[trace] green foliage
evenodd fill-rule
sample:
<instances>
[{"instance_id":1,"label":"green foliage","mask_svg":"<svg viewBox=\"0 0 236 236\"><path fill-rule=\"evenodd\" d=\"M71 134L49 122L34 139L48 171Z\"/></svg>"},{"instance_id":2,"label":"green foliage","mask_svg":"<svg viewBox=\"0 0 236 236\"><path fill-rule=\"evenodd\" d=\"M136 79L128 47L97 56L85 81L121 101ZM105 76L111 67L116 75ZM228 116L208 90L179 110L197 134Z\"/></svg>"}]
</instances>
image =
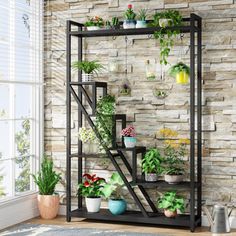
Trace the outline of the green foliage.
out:
<instances>
[{"instance_id":1,"label":"green foliage","mask_svg":"<svg viewBox=\"0 0 236 236\"><path fill-rule=\"evenodd\" d=\"M135 20L136 14L133 10L131 6L130 8L128 8L124 14L125 19L128 20Z\"/></svg>"},{"instance_id":2,"label":"green foliage","mask_svg":"<svg viewBox=\"0 0 236 236\"><path fill-rule=\"evenodd\" d=\"M114 26L118 26L119 25L119 21L118 17L112 17L111 25Z\"/></svg>"},{"instance_id":3,"label":"green foliage","mask_svg":"<svg viewBox=\"0 0 236 236\"><path fill-rule=\"evenodd\" d=\"M105 23L106 26L109 27L111 26L111 23L108 19Z\"/></svg>"},{"instance_id":4,"label":"green foliage","mask_svg":"<svg viewBox=\"0 0 236 236\"><path fill-rule=\"evenodd\" d=\"M140 9L139 11L138 18L139 20L144 21L146 20L147 14L147 9Z\"/></svg>"},{"instance_id":5,"label":"green foliage","mask_svg":"<svg viewBox=\"0 0 236 236\"><path fill-rule=\"evenodd\" d=\"M118 173L116 172L114 173L113 173L108 183L105 184L102 190L103 194L105 197L106 198L110 198L112 195L112 198L118 200L116 199L121 199L121 193L123 186L124 188L124 183L122 179Z\"/></svg>"},{"instance_id":6,"label":"green foliage","mask_svg":"<svg viewBox=\"0 0 236 236\"><path fill-rule=\"evenodd\" d=\"M5 196L5 194L4 190L2 186L3 178L3 176L0 176L0 197Z\"/></svg>"},{"instance_id":7,"label":"green foliage","mask_svg":"<svg viewBox=\"0 0 236 236\"><path fill-rule=\"evenodd\" d=\"M81 127L80 129L79 127L79 138L83 143L92 142L97 142L97 138L92 128Z\"/></svg>"},{"instance_id":8,"label":"green foliage","mask_svg":"<svg viewBox=\"0 0 236 236\"><path fill-rule=\"evenodd\" d=\"M85 22L84 26L88 27L92 26L96 26L101 27L104 25L104 22L102 18L97 16L96 16L92 18L91 18L86 22Z\"/></svg>"},{"instance_id":9,"label":"green foliage","mask_svg":"<svg viewBox=\"0 0 236 236\"><path fill-rule=\"evenodd\" d=\"M96 109L96 117L95 124L96 128L102 139L100 145L101 150L102 148L102 146L105 145L108 147L110 147L112 142L112 129L114 125L113 120L113 116L115 113L115 97L111 95L107 95L103 97L98 101Z\"/></svg>"},{"instance_id":10,"label":"green foliage","mask_svg":"<svg viewBox=\"0 0 236 236\"><path fill-rule=\"evenodd\" d=\"M163 159L161 155L159 150L155 148L153 148L146 152L144 158L142 160L142 171L147 174L150 173L161 173L162 170L161 165Z\"/></svg>"},{"instance_id":11,"label":"green foliage","mask_svg":"<svg viewBox=\"0 0 236 236\"><path fill-rule=\"evenodd\" d=\"M158 204L158 208L163 209L169 210L173 212L177 210L177 208L181 212L183 213L185 210L185 205L184 198L180 196L177 195L176 191L167 191L169 192L165 192L163 196L159 198L157 204Z\"/></svg>"},{"instance_id":12,"label":"green foliage","mask_svg":"<svg viewBox=\"0 0 236 236\"><path fill-rule=\"evenodd\" d=\"M184 72L189 75L190 73L190 67L183 63L184 62L180 62L176 64L171 67L170 68L168 71L169 75L173 76L173 77L177 76L175 75L181 72Z\"/></svg>"},{"instance_id":13,"label":"green foliage","mask_svg":"<svg viewBox=\"0 0 236 236\"><path fill-rule=\"evenodd\" d=\"M72 64L72 68L76 69L80 69L81 70L86 74L96 73L96 74L104 68L103 65L101 65L97 60L89 61L85 60L83 61L77 61Z\"/></svg>"},{"instance_id":14,"label":"green foliage","mask_svg":"<svg viewBox=\"0 0 236 236\"><path fill-rule=\"evenodd\" d=\"M171 30L168 28L162 28L158 31L155 31L154 34L155 39L159 40L160 46L160 63L166 65L168 64L167 59L170 53L170 51L174 44L174 39L177 34L179 34L179 30ZM171 19L169 22L169 26L178 26L180 25L182 21L182 17L178 11L170 10L168 10L168 11L156 13L153 17L153 21L151 25L151 26L158 27L159 25L159 20L162 19Z\"/></svg>"},{"instance_id":15,"label":"green foliage","mask_svg":"<svg viewBox=\"0 0 236 236\"><path fill-rule=\"evenodd\" d=\"M59 173L58 175L53 169L53 161L51 160L45 155L42 161L41 165L41 169L36 176L32 174L32 175L35 182L38 186L39 188L39 194L44 195L51 195L55 193L55 189L56 185L60 180L61 178L61 174Z\"/></svg>"}]
</instances>

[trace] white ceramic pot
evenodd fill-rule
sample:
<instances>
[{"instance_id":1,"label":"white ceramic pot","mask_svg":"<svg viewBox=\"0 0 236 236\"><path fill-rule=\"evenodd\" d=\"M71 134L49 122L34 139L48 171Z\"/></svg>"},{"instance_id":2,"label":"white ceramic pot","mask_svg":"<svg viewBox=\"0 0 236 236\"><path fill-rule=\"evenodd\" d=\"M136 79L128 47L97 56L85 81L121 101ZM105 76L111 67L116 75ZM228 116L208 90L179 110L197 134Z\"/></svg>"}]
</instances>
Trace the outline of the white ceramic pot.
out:
<instances>
[{"instance_id":1,"label":"white ceramic pot","mask_svg":"<svg viewBox=\"0 0 236 236\"><path fill-rule=\"evenodd\" d=\"M89 82L94 81L94 77L93 74L82 74L82 82Z\"/></svg>"},{"instance_id":2,"label":"white ceramic pot","mask_svg":"<svg viewBox=\"0 0 236 236\"><path fill-rule=\"evenodd\" d=\"M177 184L183 181L184 175L165 175L164 177L165 181L169 183L170 184Z\"/></svg>"},{"instance_id":3,"label":"white ceramic pot","mask_svg":"<svg viewBox=\"0 0 236 236\"><path fill-rule=\"evenodd\" d=\"M93 198L86 197L85 200L86 207L88 212L91 213L99 212L101 204L101 197Z\"/></svg>"},{"instance_id":4,"label":"white ceramic pot","mask_svg":"<svg viewBox=\"0 0 236 236\"><path fill-rule=\"evenodd\" d=\"M88 31L98 30L102 29L98 26L88 26L86 27Z\"/></svg>"},{"instance_id":5,"label":"white ceramic pot","mask_svg":"<svg viewBox=\"0 0 236 236\"><path fill-rule=\"evenodd\" d=\"M124 137L124 143L126 148L134 148L136 144L136 138L134 137Z\"/></svg>"},{"instance_id":6,"label":"white ceramic pot","mask_svg":"<svg viewBox=\"0 0 236 236\"><path fill-rule=\"evenodd\" d=\"M158 179L158 177L156 173L145 173L145 181L152 182L156 182Z\"/></svg>"},{"instance_id":7,"label":"white ceramic pot","mask_svg":"<svg viewBox=\"0 0 236 236\"><path fill-rule=\"evenodd\" d=\"M165 209L164 211L164 215L169 218L173 218L177 216L177 211L173 211L175 212Z\"/></svg>"},{"instance_id":8,"label":"white ceramic pot","mask_svg":"<svg viewBox=\"0 0 236 236\"><path fill-rule=\"evenodd\" d=\"M147 28L147 24L146 21L138 20L137 20L136 24L136 28Z\"/></svg>"},{"instance_id":9,"label":"white ceramic pot","mask_svg":"<svg viewBox=\"0 0 236 236\"><path fill-rule=\"evenodd\" d=\"M163 28L167 27L171 25L172 19L166 19L162 18L164 19L159 19L159 26Z\"/></svg>"},{"instance_id":10,"label":"white ceramic pot","mask_svg":"<svg viewBox=\"0 0 236 236\"><path fill-rule=\"evenodd\" d=\"M124 20L123 24L123 28L125 29L129 29L136 28L136 25L135 20Z\"/></svg>"}]
</instances>

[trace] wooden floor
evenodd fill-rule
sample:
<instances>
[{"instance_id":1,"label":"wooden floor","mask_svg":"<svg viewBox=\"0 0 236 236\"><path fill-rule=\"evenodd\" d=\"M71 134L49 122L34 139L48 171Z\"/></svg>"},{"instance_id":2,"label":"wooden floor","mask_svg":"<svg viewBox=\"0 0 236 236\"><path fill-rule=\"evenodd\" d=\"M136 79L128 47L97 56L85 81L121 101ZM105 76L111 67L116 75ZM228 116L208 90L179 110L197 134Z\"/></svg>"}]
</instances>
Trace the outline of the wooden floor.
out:
<instances>
[{"instance_id":1,"label":"wooden floor","mask_svg":"<svg viewBox=\"0 0 236 236\"><path fill-rule=\"evenodd\" d=\"M28 223L58 225L68 227L88 228L105 229L110 229L114 230L130 232L149 233L157 234L158 233L168 234L168 236L202 236L208 236L213 235L208 230L208 228L204 227L198 228L194 234L192 233L187 229L173 229L165 228L149 227L137 225L133 225L113 223L100 222L88 221L83 219L73 218L71 223L67 223L64 216L58 216L56 219L52 220L43 220L39 218L36 218L26 222ZM236 230L234 230L230 233L225 235L226 236L236 236ZM217 236L221 235L225 234L217 234Z\"/></svg>"}]
</instances>

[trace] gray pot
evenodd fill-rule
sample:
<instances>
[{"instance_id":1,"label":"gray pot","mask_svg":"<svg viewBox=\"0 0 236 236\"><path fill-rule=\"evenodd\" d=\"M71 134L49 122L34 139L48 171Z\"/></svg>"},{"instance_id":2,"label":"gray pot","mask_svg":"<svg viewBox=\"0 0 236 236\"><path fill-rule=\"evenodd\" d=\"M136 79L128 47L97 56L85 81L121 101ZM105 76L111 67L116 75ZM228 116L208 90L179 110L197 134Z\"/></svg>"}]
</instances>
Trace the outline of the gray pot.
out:
<instances>
[{"instance_id":1,"label":"gray pot","mask_svg":"<svg viewBox=\"0 0 236 236\"><path fill-rule=\"evenodd\" d=\"M184 175L165 175L164 177L165 181L169 183L170 184L177 184L183 181Z\"/></svg>"},{"instance_id":2,"label":"gray pot","mask_svg":"<svg viewBox=\"0 0 236 236\"><path fill-rule=\"evenodd\" d=\"M156 173L145 173L145 181L152 182L156 182L158 179L158 177Z\"/></svg>"}]
</instances>

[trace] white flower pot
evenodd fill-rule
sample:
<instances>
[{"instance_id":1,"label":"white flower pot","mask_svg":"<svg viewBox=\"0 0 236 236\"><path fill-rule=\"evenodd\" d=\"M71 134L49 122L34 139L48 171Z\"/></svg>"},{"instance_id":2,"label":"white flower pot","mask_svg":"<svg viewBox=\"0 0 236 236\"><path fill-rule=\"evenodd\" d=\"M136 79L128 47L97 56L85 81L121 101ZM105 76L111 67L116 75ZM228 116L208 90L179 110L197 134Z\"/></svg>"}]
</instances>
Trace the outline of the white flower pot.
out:
<instances>
[{"instance_id":1,"label":"white flower pot","mask_svg":"<svg viewBox=\"0 0 236 236\"><path fill-rule=\"evenodd\" d=\"M99 212L101 204L101 197L93 198L86 197L85 199L86 207L88 212L91 213Z\"/></svg>"},{"instance_id":2,"label":"white flower pot","mask_svg":"<svg viewBox=\"0 0 236 236\"><path fill-rule=\"evenodd\" d=\"M172 19L166 19L162 18L164 19L159 19L159 26L163 28L167 27L171 25Z\"/></svg>"},{"instance_id":3,"label":"white flower pot","mask_svg":"<svg viewBox=\"0 0 236 236\"><path fill-rule=\"evenodd\" d=\"M165 175L164 177L165 181L169 183L170 184L177 184L183 181L184 175Z\"/></svg>"},{"instance_id":4,"label":"white flower pot","mask_svg":"<svg viewBox=\"0 0 236 236\"><path fill-rule=\"evenodd\" d=\"M94 81L94 77L93 74L82 74L82 82L89 82Z\"/></svg>"},{"instance_id":5,"label":"white flower pot","mask_svg":"<svg viewBox=\"0 0 236 236\"><path fill-rule=\"evenodd\" d=\"M124 143L126 148L134 148L136 144L136 138L134 137L124 137Z\"/></svg>"},{"instance_id":6,"label":"white flower pot","mask_svg":"<svg viewBox=\"0 0 236 236\"><path fill-rule=\"evenodd\" d=\"M88 26L86 27L88 31L98 30L102 29L98 26Z\"/></svg>"},{"instance_id":7,"label":"white flower pot","mask_svg":"<svg viewBox=\"0 0 236 236\"><path fill-rule=\"evenodd\" d=\"M145 181L150 182L156 182L158 179L158 177L156 173L145 173Z\"/></svg>"},{"instance_id":8,"label":"white flower pot","mask_svg":"<svg viewBox=\"0 0 236 236\"><path fill-rule=\"evenodd\" d=\"M129 29L136 28L136 24L135 20L124 20L123 24L123 28L125 29Z\"/></svg>"}]
</instances>

